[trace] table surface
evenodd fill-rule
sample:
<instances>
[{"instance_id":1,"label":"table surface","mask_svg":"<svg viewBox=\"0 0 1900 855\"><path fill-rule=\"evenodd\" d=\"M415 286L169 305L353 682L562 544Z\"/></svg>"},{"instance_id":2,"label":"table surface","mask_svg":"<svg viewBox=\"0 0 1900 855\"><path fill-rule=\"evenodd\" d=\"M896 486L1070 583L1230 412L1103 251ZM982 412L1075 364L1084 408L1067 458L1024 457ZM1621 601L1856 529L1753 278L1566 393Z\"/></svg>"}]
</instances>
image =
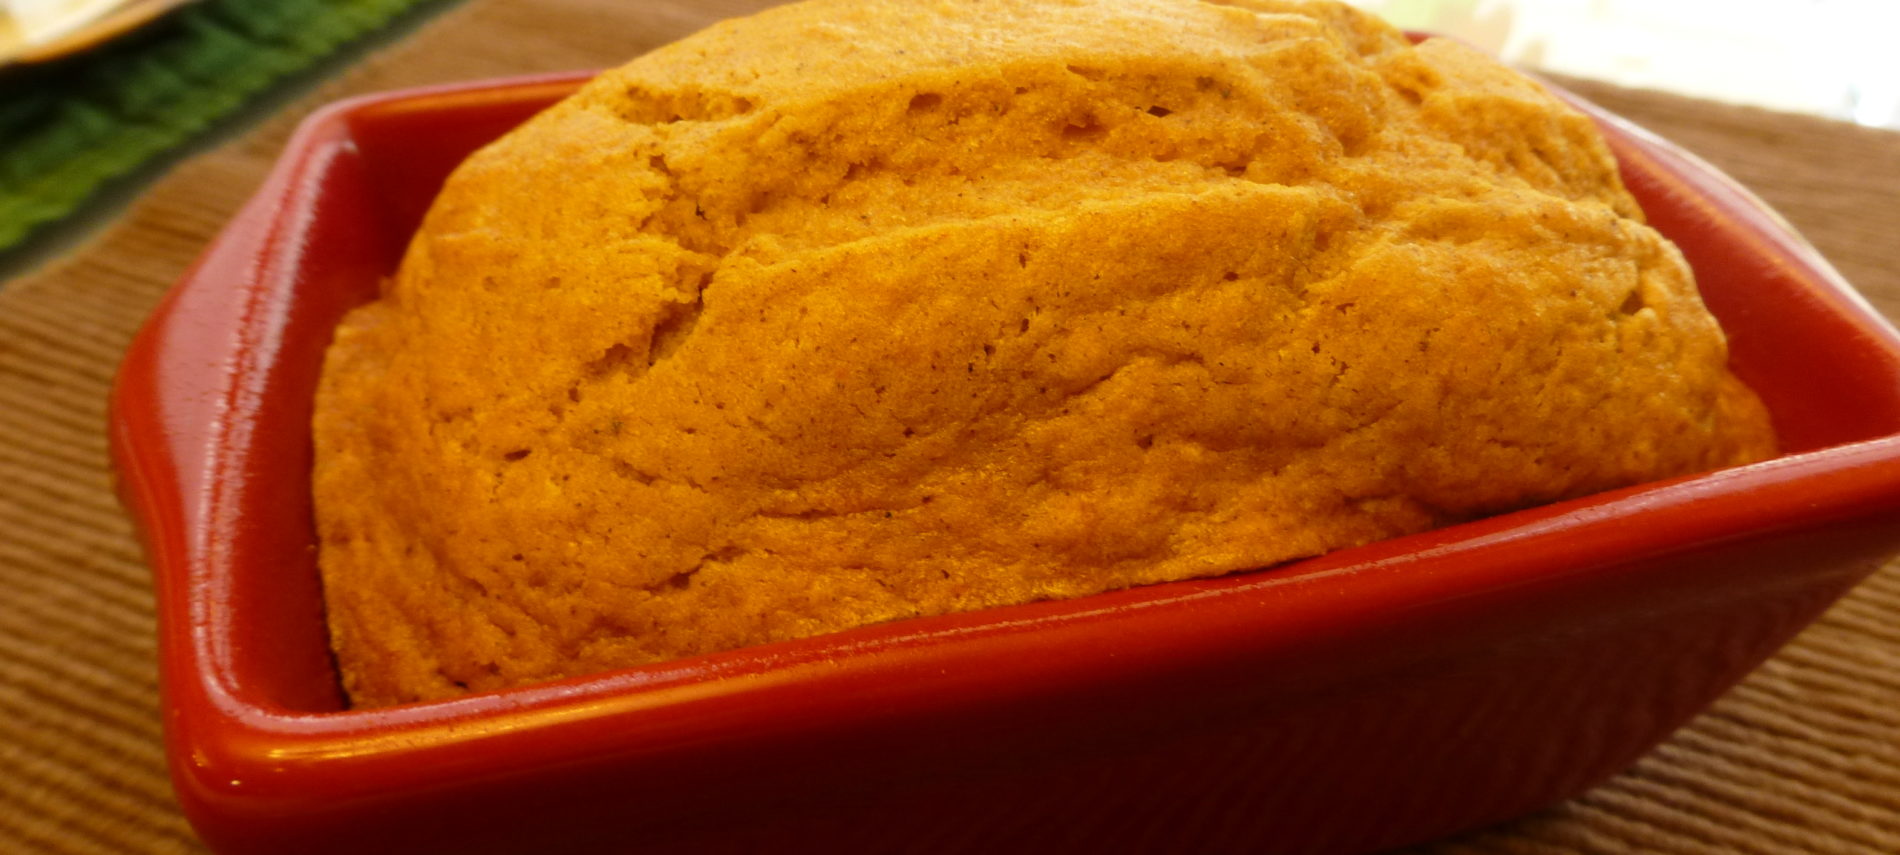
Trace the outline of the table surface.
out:
<instances>
[{"instance_id":1,"label":"table surface","mask_svg":"<svg viewBox=\"0 0 1900 855\"><path fill-rule=\"evenodd\" d=\"M613 65L716 20L756 10L764 0L474 0L369 60L248 136L177 167L103 236L40 273L0 289L0 592L0 852L201 852L170 796L161 750L150 585L136 542L112 495L103 429L106 391L122 349L153 304L257 185L297 119L313 105L347 94L453 80ZM1627 772L1579 798L1505 825L1420 847L1418 853L1900 853L1900 570L1890 564L1699 718ZM1738 178L1776 206L1891 319L1900 311L1900 134L1641 91L1574 82L1583 95L1688 147Z\"/></svg>"}]
</instances>

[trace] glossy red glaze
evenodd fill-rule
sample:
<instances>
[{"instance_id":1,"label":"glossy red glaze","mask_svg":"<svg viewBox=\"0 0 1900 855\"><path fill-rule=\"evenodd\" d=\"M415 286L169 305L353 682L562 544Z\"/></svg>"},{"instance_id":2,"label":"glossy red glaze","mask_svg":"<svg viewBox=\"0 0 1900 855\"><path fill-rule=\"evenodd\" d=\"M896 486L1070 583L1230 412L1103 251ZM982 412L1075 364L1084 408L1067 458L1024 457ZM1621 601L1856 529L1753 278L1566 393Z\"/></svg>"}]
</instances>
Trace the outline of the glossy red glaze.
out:
<instances>
[{"instance_id":1,"label":"glossy red glaze","mask_svg":"<svg viewBox=\"0 0 1900 855\"><path fill-rule=\"evenodd\" d=\"M1900 546L1900 337L1757 201L1675 148L1599 114L1651 219L1683 248L1732 338L1735 366L1769 403L1790 452L1770 462L1543 507L1243 575L889 625L463 699L370 711L344 711L322 625L308 486L310 401L323 349L339 316L377 291L442 178L469 151L573 88L578 75L424 90L343 102L310 118L265 186L158 309L129 352L113 396L112 440L124 497L145 539L156 578L167 748L181 804L205 840L221 853L817 850L831 852L1016 850L1361 852L1507 818L1575 793L1627 765L1732 684Z\"/></svg>"}]
</instances>

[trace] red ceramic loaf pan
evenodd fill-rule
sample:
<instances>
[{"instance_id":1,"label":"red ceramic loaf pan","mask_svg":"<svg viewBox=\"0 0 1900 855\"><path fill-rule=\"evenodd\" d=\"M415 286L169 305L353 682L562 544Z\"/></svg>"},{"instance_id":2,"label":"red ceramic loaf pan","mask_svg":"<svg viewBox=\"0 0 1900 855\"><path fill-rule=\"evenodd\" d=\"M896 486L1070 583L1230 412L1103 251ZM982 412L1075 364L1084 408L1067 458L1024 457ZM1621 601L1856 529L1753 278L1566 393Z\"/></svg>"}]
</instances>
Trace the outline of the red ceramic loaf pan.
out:
<instances>
[{"instance_id":1,"label":"red ceramic loaf pan","mask_svg":"<svg viewBox=\"0 0 1900 855\"><path fill-rule=\"evenodd\" d=\"M449 701L367 711L346 710L325 642L308 483L312 392L332 326L389 273L441 180L464 155L576 87L580 76L428 89L347 101L310 118L263 189L162 304L129 351L114 392L112 438L124 496L144 536L156 579L167 750L180 803L217 852L1214 851L1341 853L1380 849L1501 820L1573 795L1625 767L1747 673L1900 546L1900 339L1812 250L1742 190L1670 145L1600 113L1633 192L1694 264L1708 303L1730 332L1735 369L1767 399L1788 451L1775 461L1565 502L1237 576L907 622Z\"/></svg>"}]
</instances>

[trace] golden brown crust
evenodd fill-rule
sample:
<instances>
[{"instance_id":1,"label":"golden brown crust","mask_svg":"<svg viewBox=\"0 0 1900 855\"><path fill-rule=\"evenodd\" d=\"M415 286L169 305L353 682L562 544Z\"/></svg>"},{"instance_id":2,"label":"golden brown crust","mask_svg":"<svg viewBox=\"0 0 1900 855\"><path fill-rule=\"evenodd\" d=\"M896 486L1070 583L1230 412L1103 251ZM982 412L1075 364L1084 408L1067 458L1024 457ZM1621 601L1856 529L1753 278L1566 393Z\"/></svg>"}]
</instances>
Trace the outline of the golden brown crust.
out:
<instances>
[{"instance_id":1,"label":"golden brown crust","mask_svg":"<svg viewBox=\"0 0 1900 855\"><path fill-rule=\"evenodd\" d=\"M1727 373L1725 344L1676 250L1645 225L1589 122L1515 74L1448 42L1412 47L1393 30L1341 6L1292 2L819 0L723 24L615 70L469 160L446 187L385 296L340 327L318 398L316 488L329 619L348 690L362 706L443 697L875 623L1253 568L1501 510L1764 457L1774 445L1761 404Z\"/></svg>"}]
</instances>

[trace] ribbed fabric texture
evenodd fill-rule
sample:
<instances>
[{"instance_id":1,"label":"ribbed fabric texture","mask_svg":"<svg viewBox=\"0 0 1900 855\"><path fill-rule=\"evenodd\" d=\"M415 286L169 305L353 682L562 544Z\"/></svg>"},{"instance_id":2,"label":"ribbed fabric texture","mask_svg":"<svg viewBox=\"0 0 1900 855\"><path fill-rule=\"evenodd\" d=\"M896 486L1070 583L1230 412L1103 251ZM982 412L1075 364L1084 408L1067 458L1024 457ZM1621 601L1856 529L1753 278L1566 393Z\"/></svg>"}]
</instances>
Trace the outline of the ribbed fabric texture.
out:
<instances>
[{"instance_id":1,"label":"ribbed fabric texture","mask_svg":"<svg viewBox=\"0 0 1900 855\"><path fill-rule=\"evenodd\" d=\"M290 115L219 151L186 164L157 186L106 237L51 270L0 289L0 735L0 852L159 853L200 851L169 793L160 745L150 585L138 549L111 492L103 428L106 390L120 353L146 312L257 184L297 116ZM1704 715L1626 773L1580 798L1535 816L1416 849L1434 855L1597 853L1900 853L1900 570L1890 565ZM1890 317L1900 314L1900 134L1597 85L1576 84L1582 94L1694 149L1770 199ZM448 80L614 64L721 17L751 11L749 0L473 0L327 90L313 104L349 93Z\"/></svg>"},{"instance_id":2,"label":"ribbed fabric texture","mask_svg":"<svg viewBox=\"0 0 1900 855\"><path fill-rule=\"evenodd\" d=\"M18 243L36 227L70 212L103 184L134 169L199 132L281 78L313 64L347 42L388 23L395 15L429 0L203 0L96 51L37 67L8 68L0 76L0 251Z\"/></svg>"}]
</instances>

